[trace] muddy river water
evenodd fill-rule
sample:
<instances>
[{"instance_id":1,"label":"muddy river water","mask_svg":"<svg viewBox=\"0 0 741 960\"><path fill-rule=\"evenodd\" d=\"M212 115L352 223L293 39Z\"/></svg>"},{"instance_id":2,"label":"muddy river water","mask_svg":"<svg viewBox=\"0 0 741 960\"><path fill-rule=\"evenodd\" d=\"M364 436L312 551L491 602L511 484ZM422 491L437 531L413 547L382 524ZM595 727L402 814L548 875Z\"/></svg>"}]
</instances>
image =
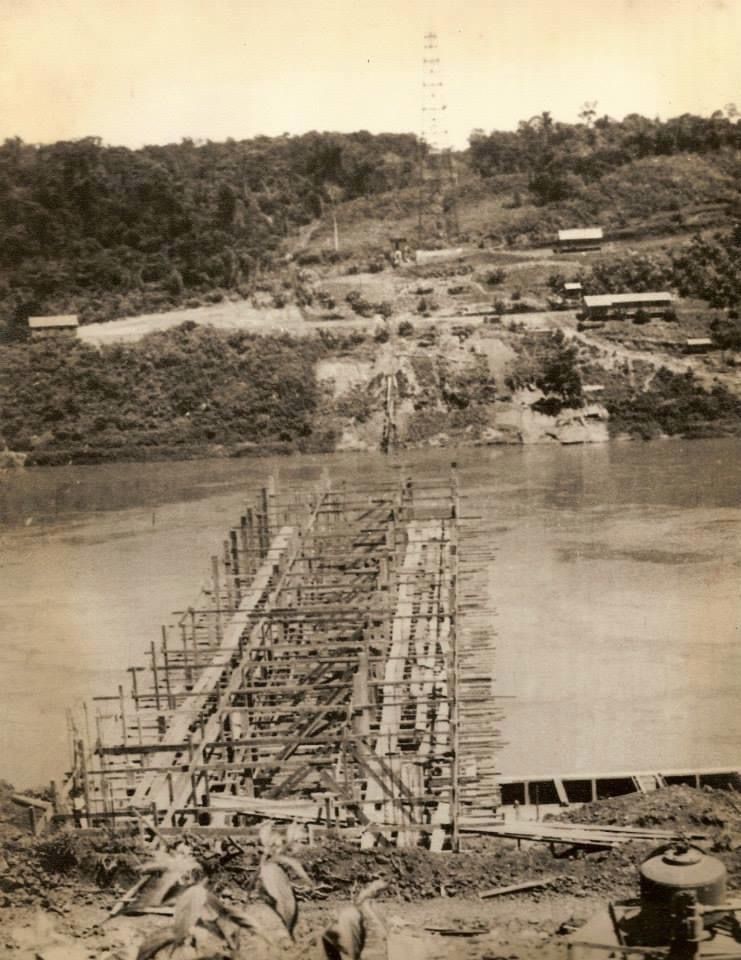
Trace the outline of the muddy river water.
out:
<instances>
[{"instance_id":1,"label":"muddy river water","mask_svg":"<svg viewBox=\"0 0 741 960\"><path fill-rule=\"evenodd\" d=\"M497 694L508 696L499 765L503 774L577 773L741 764L741 440L425 451L404 454L404 467L421 476L443 473L455 457L473 510L495 518L496 554L488 574L495 607ZM0 481L0 777L27 787L60 775L68 763L65 711L82 698L115 692L128 666L138 663L171 611L191 602L208 573L210 560L248 495L275 471L280 486L313 483L326 466L334 478L350 480L389 469L382 456L349 454L295 459L221 460L40 469L5 474Z\"/></svg>"}]
</instances>

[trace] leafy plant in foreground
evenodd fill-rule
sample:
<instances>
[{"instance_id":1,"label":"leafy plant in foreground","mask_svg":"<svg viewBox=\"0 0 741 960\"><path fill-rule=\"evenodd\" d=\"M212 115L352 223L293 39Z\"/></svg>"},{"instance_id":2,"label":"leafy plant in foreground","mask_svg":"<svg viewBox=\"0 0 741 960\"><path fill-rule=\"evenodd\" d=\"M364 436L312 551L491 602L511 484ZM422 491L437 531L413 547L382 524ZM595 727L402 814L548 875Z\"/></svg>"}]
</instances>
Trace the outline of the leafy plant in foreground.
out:
<instances>
[{"instance_id":1,"label":"leafy plant in foreground","mask_svg":"<svg viewBox=\"0 0 741 960\"><path fill-rule=\"evenodd\" d=\"M140 868L142 874L159 874L158 879L140 902L140 906L154 907L161 905L177 891L172 925L155 931L145 938L138 950L137 960L152 960L169 948L168 957L177 960L179 956L204 960L224 957L231 960L239 955L239 930L243 929L273 945L257 920L241 910L220 900L208 889L202 879L197 879L201 872L200 864L193 858L185 844L174 850L158 849L150 862Z\"/></svg>"},{"instance_id":2,"label":"leafy plant in foreground","mask_svg":"<svg viewBox=\"0 0 741 960\"><path fill-rule=\"evenodd\" d=\"M380 920L372 909L372 900L380 892L386 889L388 885L385 880L377 880L364 888L355 899L355 902L341 909L334 924L327 928L322 935L322 942L327 960L360 960L366 940L366 919L370 917L380 925Z\"/></svg>"},{"instance_id":3,"label":"leafy plant in foreground","mask_svg":"<svg viewBox=\"0 0 741 960\"><path fill-rule=\"evenodd\" d=\"M295 842L300 828L294 825L289 827L285 839L274 833L272 827L272 822L268 821L259 831L262 854L258 875L260 889L265 901L281 920L291 938L298 918L298 906L293 886L284 868L291 870L301 880L312 887L313 883L298 860L281 852L285 844L290 849Z\"/></svg>"}]
</instances>

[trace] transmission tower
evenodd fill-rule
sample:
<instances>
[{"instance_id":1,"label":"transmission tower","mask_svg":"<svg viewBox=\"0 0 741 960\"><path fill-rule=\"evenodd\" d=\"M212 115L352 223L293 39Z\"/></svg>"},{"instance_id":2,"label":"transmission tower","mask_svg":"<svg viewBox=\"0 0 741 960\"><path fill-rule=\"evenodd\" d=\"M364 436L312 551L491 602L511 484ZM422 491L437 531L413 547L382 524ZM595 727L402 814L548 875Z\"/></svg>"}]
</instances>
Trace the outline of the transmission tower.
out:
<instances>
[{"instance_id":1,"label":"transmission tower","mask_svg":"<svg viewBox=\"0 0 741 960\"><path fill-rule=\"evenodd\" d=\"M445 100L437 34L429 31L424 37L422 96L422 126L420 152L419 196L418 219L419 244L447 240L458 231L456 192L457 181L446 123L447 107Z\"/></svg>"}]
</instances>

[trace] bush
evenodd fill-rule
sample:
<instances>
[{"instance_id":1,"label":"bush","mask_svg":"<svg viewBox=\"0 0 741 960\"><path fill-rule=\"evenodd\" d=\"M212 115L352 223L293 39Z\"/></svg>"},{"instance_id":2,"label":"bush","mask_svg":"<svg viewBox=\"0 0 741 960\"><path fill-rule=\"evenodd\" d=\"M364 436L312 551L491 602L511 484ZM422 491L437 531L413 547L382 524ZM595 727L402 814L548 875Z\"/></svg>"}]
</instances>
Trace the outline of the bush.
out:
<instances>
[{"instance_id":1,"label":"bush","mask_svg":"<svg viewBox=\"0 0 741 960\"><path fill-rule=\"evenodd\" d=\"M732 318L729 311L729 315L727 320L716 318L711 324L711 333L713 341L722 349L732 350L737 351L741 350L741 322L736 318Z\"/></svg>"},{"instance_id":2,"label":"bush","mask_svg":"<svg viewBox=\"0 0 741 960\"><path fill-rule=\"evenodd\" d=\"M372 414L372 400L369 392L365 385L355 385L336 401L336 412L339 416L352 419L359 423L365 423Z\"/></svg>"},{"instance_id":3,"label":"bush","mask_svg":"<svg viewBox=\"0 0 741 960\"><path fill-rule=\"evenodd\" d=\"M438 309L438 305L434 298L430 297L422 297L417 305L417 312L422 315L426 315Z\"/></svg>"},{"instance_id":4,"label":"bush","mask_svg":"<svg viewBox=\"0 0 741 960\"><path fill-rule=\"evenodd\" d=\"M383 343L387 342L390 338L390 332L386 326L383 326L378 329L374 335L374 341L378 343Z\"/></svg>"},{"instance_id":5,"label":"bush","mask_svg":"<svg viewBox=\"0 0 741 960\"><path fill-rule=\"evenodd\" d=\"M375 315L379 310L380 305L376 305L366 300L358 290L352 290L347 295L345 299L355 313L364 318L369 318Z\"/></svg>"},{"instance_id":6,"label":"bush","mask_svg":"<svg viewBox=\"0 0 741 960\"><path fill-rule=\"evenodd\" d=\"M680 375L661 367L656 373L646 389L635 393L627 385L622 389L614 390L611 396L604 398L610 417L610 428L613 433L624 431L648 439L660 433L698 436L707 434L708 428L729 421L737 421L741 416L741 402L720 384L707 392L698 382L691 371Z\"/></svg>"},{"instance_id":7,"label":"bush","mask_svg":"<svg viewBox=\"0 0 741 960\"><path fill-rule=\"evenodd\" d=\"M501 284L506 278L506 271L502 268L497 268L490 271L483 278L485 283L490 286L495 286Z\"/></svg>"},{"instance_id":8,"label":"bush","mask_svg":"<svg viewBox=\"0 0 741 960\"><path fill-rule=\"evenodd\" d=\"M558 412L562 408L579 408L583 401L581 376L578 365L577 348L572 344L568 343L562 331L557 329L550 337L545 346L531 352L523 351L504 382L511 391L527 387L536 387L546 394L546 402L541 402L542 412Z\"/></svg>"},{"instance_id":9,"label":"bush","mask_svg":"<svg viewBox=\"0 0 741 960\"><path fill-rule=\"evenodd\" d=\"M399 323L397 331L399 336L404 337L410 337L414 335L414 327L412 323L408 320L404 320Z\"/></svg>"}]
</instances>

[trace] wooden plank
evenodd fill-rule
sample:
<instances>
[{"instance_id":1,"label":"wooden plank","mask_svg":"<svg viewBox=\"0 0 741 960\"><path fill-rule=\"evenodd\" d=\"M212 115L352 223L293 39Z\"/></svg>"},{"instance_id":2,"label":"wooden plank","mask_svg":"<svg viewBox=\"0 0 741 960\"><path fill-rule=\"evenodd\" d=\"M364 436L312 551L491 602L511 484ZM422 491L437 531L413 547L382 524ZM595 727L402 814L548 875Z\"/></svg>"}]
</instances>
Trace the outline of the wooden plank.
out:
<instances>
[{"instance_id":1,"label":"wooden plank","mask_svg":"<svg viewBox=\"0 0 741 960\"><path fill-rule=\"evenodd\" d=\"M556 882L559 878L555 876L551 876L535 880L522 882L501 887L488 889L479 893L480 899L485 899L517 893L544 887Z\"/></svg>"}]
</instances>

